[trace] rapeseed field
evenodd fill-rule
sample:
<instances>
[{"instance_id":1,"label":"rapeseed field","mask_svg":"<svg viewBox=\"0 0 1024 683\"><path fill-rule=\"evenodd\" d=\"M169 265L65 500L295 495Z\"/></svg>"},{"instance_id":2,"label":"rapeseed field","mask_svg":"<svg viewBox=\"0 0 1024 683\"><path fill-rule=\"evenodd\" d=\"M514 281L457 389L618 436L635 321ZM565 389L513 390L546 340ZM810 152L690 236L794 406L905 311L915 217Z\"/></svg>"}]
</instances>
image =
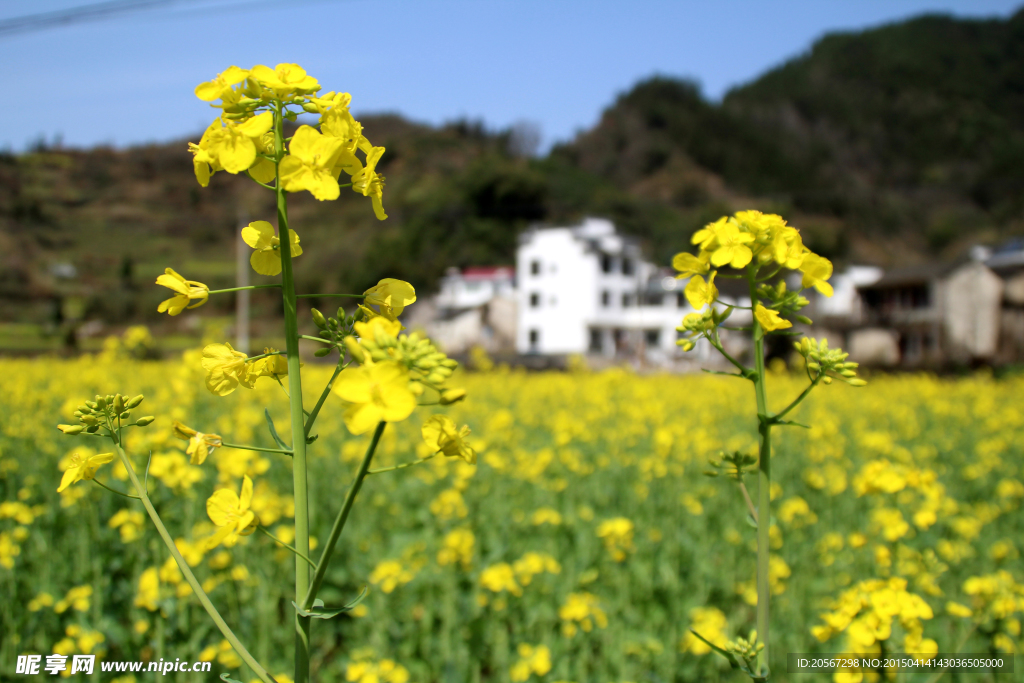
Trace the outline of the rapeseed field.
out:
<instances>
[{"instance_id":1,"label":"rapeseed field","mask_svg":"<svg viewBox=\"0 0 1024 683\"><path fill-rule=\"evenodd\" d=\"M756 535L739 487L727 477L708 477L708 459L724 451L757 452L750 383L724 376L637 375L623 370L530 374L500 369L457 377L472 399L445 409L457 425L468 424L477 463L442 457L368 476L321 593L328 605L352 601L366 587L366 598L348 614L314 622L311 675L322 681L738 681L725 662L688 631L692 627L717 644L748 636L754 624ZM98 660L212 659L211 682L224 672L247 682L252 676L207 618L139 504L85 480L56 492L71 458L95 455L90 439L69 439L56 429L86 396L113 391L144 395L155 423L125 440L138 472L148 471L149 493L189 565L239 636L279 680L289 680L294 556L280 545L291 541L290 461L282 454L214 448L202 466L192 465L171 425L175 420L231 441L274 447L263 406L288 442L288 397L271 380L222 398L206 391L198 352L157 363L89 356L74 360L0 360L0 408L0 660L6 666L23 653L98 654ZM996 379L986 374L951 380L923 374L871 377L868 387L823 386L792 415L812 427L779 430L774 463L772 547L773 645L778 652L861 652L1018 652L1024 589L1020 568L1024 378ZM352 436L338 417L341 400L332 395L310 450L311 534L324 539L371 436ZM276 541L259 532L207 551L201 540L214 533L205 502L215 489L234 489L245 475L254 482L251 509ZM385 430L373 467L386 470L430 455L419 433L428 411ZM769 378L772 399L788 403L807 383L776 368ZM125 470L116 461L100 468L95 480L117 491L130 491ZM306 367L306 387L322 387L332 368ZM831 678L826 674L795 676L775 665L777 680ZM197 674L171 674L167 680L198 680Z\"/></svg>"}]
</instances>

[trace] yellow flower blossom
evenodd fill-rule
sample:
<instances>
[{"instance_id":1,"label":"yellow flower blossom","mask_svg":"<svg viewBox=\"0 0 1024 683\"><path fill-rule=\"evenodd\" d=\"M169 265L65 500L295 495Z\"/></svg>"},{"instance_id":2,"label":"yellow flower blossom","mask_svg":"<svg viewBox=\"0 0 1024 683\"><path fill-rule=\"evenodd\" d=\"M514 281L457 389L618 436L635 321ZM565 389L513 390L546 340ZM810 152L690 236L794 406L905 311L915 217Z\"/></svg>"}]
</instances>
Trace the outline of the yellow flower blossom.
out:
<instances>
[{"instance_id":1,"label":"yellow flower blossom","mask_svg":"<svg viewBox=\"0 0 1024 683\"><path fill-rule=\"evenodd\" d=\"M71 456L70 462L64 473L57 491L62 492L71 485L83 480L93 480L99 467L112 461L114 457L114 453L108 453L83 455L76 453Z\"/></svg>"},{"instance_id":2,"label":"yellow flower blossom","mask_svg":"<svg viewBox=\"0 0 1024 683\"><path fill-rule=\"evenodd\" d=\"M251 364L246 362L247 355L234 349L230 343L216 343L205 346L203 352L202 367L207 371L206 382L207 389L216 395L225 396L235 391L240 384L251 389L258 377L252 370Z\"/></svg>"},{"instance_id":3,"label":"yellow flower blossom","mask_svg":"<svg viewBox=\"0 0 1024 683\"><path fill-rule=\"evenodd\" d=\"M409 671L402 666L389 659L383 659L378 662L368 661L361 661L351 662L347 665L345 679L349 683L409 683Z\"/></svg>"},{"instance_id":4,"label":"yellow flower blossom","mask_svg":"<svg viewBox=\"0 0 1024 683\"><path fill-rule=\"evenodd\" d=\"M696 655L705 655L713 650L704 642L695 636L692 631L699 633L703 638L716 645L724 648L727 642L725 632L727 625L727 620L724 614L719 609L712 607L697 607L690 610L690 625L687 631L681 639L680 649L685 652L690 652Z\"/></svg>"},{"instance_id":5,"label":"yellow flower blossom","mask_svg":"<svg viewBox=\"0 0 1024 683\"><path fill-rule=\"evenodd\" d=\"M522 596L522 589L516 580L515 573L513 567L507 563L502 562L486 567L481 573L479 580L481 586L486 589L495 593L499 593L504 591L516 596Z\"/></svg>"},{"instance_id":6,"label":"yellow flower blossom","mask_svg":"<svg viewBox=\"0 0 1024 683\"><path fill-rule=\"evenodd\" d=\"M715 247L711 254L710 263L717 267L723 266L728 264L737 269L745 267L752 259L752 250L748 245L755 240L754 235L745 232L741 232L737 224L731 221L720 221L707 227L713 232Z\"/></svg>"},{"instance_id":7,"label":"yellow flower blossom","mask_svg":"<svg viewBox=\"0 0 1024 683\"><path fill-rule=\"evenodd\" d=\"M295 93L302 94L314 92L320 88L316 78L309 76L303 68L296 64L290 63L279 63L272 69L264 65L256 65L250 70L249 75L264 87L273 90L277 97L282 97Z\"/></svg>"},{"instance_id":8,"label":"yellow flower blossom","mask_svg":"<svg viewBox=\"0 0 1024 683\"><path fill-rule=\"evenodd\" d=\"M808 253L804 256L799 268L802 274L801 288L813 287L826 296L830 297L834 294L832 286L827 281L833 273L833 265L829 260L812 253Z\"/></svg>"},{"instance_id":9,"label":"yellow flower blossom","mask_svg":"<svg viewBox=\"0 0 1024 683\"><path fill-rule=\"evenodd\" d=\"M387 216L383 208L382 199L385 177L376 172L376 166L385 151L385 147L372 147L367 153L366 165L351 176L352 190L370 198L377 220L385 220Z\"/></svg>"},{"instance_id":10,"label":"yellow flower blossom","mask_svg":"<svg viewBox=\"0 0 1024 683\"><path fill-rule=\"evenodd\" d=\"M254 512L250 510L253 492L253 482L246 474L243 478L240 496L228 489L219 489L207 501L207 512L210 519L219 529L206 541L206 549L209 550L222 544L229 548L237 543L239 537L253 533L260 522Z\"/></svg>"},{"instance_id":11,"label":"yellow flower blossom","mask_svg":"<svg viewBox=\"0 0 1024 683\"><path fill-rule=\"evenodd\" d=\"M424 424L421 430L424 441L432 452L438 452L449 457L458 457L471 464L476 463L476 453L466 440L470 432L469 427L464 425L460 430L451 419L443 415L436 415L429 418Z\"/></svg>"},{"instance_id":12,"label":"yellow flower blossom","mask_svg":"<svg viewBox=\"0 0 1024 683\"><path fill-rule=\"evenodd\" d=\"M603 521L598 527L597 536L602 539L606 548L616 562L621 562L626 558L627 554L635 549L633 545L634 523L628 519L620 517Z\"/></svg>"},{"instance_id":13,"label":"yellow flower blossom","mask_svg":"<svg viewBox=\"0 0 1024 683\"><path fill-rule=\"evenodd\" d=\"M468 569L472 562L473 551L475 543L475 536L470 529L454 529L445 536L442 549L437 554L438 565L444 566L459 563L464 569Z\"/></svg>"},{"instance_id":14,"label":"yellow flower blossom","mask_svg":"<svg viewBox=\"0 0 1024 683\"><path fill-rule=\"evenodd\" d=\"M252 167L257 161L257 146L256 141L269 131L273 125L273 113L265 112L241 122L217 119L207 128L198 144L189 143L189 149L193 155L195 175L202 186L206 187L213 172L224 170L232 174L240 173Z\"/></svg>"},{"instance_id":15,"label":"yellow flower blossom","mask_svg":"<svg viewBox=\"0 0 1024 683\"><path fill-rule=\"evenodd\" d=\"M186 454L190 456L190 463L194 465L202 465L211 451L221 446L223 442L222 436L215 434L205 434L191 428L178 421L174 421L172 429L175 436L180 439L188 441Z\"/></svg>"},{"instance_id":16,"label":"yellow flower blossom","mask_svg":"<svg viewBox=\"0 0 1024 683\"><path fill-rule=\"evenodd\" d=\"M282 159L279 169L283 189L289 192L309 191L317 200L334 200L339 197L340 191L335 170L337 158L343 152L344 139L323 135L314 128L305 125L299 127L289 145L289 154Z\"/></svg>"},{"instance_id":17,"label":"yellow flower blossom","mask_svg":"<svg viewBox=\"0 0 1024 683\"><path fill-rule=\"evenodd\" d=\"M62 600L58 601L54 606L54 610L57 614L61 614L71 608L79 612L87 612L91 606L91 598L93 594L93 587L90 585L81 585L70 589Z\"/></svg>"},{"instance_id":18,"label":"yellow flower blossom","mask_svg":"<svg viewBox=\"0 0 1024 683\"><path fill-rule=\"evenodd\" d=\"M396 362L387 361L344 370L337 379L335 392L350 405L344 415L344 422L352 434L362 434L374 429L379 422L398 422L407 419L416 407L416 398L410 390L407 370Z\"/></svg>"},{"instance_id":19,"label":"yellow flower blossom","mask_svg":"<svg viewBox=\"0 0 1024 683\"><path fill-rule=\"evenodd\" d=\"M676 278L683 279L697 275L702 275L707 274L710 268L709 263L710 254L702 251L699 257L686 252L682 252L673 256L672 266L675 270L680 271Z\"/></svg>"},{"instance_id":20,"label":"yellow flower blossom","mask_svg":"<svg viewBox=\"0 0 1024 683\"><path fill-rule=\"evenodd\" d=\"M379 585L382 591L387 594L393 592L398 586L406 584L413 580L416 575L397 560L390 559L379 562L369 576L369 582L375 585Z\"/></svg>"},{"instance_id":21,"label":"yellow flower blossom","mask_svg":"<svg viewBox=\"0 0 1024 683\"><path fill-rule=\"evenodd\" d=\"M122 542L129 543L141 538L144 530L146 517L140 510L121 509L108 520L108 526L113 529L118 529Z\"/></svg>"},{"instance_id":22,"label":"yellow flower blossom","mask_svg":"<svg viewBox=\"0 0 1024 683\"><path fill-rule=\"evenodd\" d=\"M698 310L702 309L705 305L712 304L718 297L719 293L717 288L714 284L714 279L717 272L712 272L707 282L699 275L694 275L684 290L685 296L693 308Z\"/></svg>"},{"instance_id":23,"label":"yellow flower blossom","mask_svg":"<svg viewBox=\"0 0 1024 683\"><path fill-rule=\"evenodd\" d=\"M549 673L552 667L550 649L544 645L532 646L528 644L520 644L517 648L519 658L510 669L510 679L517 683L528 681L533 673L541 677Z\"/></svg>"},{"instance_id":24,"label":"yellow flower blossom","mask_svg":"<svg viewBox=\"0 0 1024 683\"><path fill-rule=\"evenodd\" d=\"M377 305L380 309L381 313L392 319L402 314L404 308L416 301L416 295L413 286L407 282L391 278L386 278L379 281L378 284L364 291L366 305Z\"/></svg>"},{"instance_id":25,"label":"yellow flower blossom","mask_svg":"<svg viewBox=\"0 0 1024 683\"><path fill-rule=\"evenodd\" d=\"M574 636L579 628L588 633L592 631L594 627L605 628L608 623L607 616L601 608L598 598L589 592L570 593L565 602L559 609L558 615L563 622L562 628L563 634L569 637Z\"/></svg>"},{"instance_id":26,"label":"yellow flower blossom","mask_svg":"<svg viewBox=\"0 0 1024 683\"><path fill-rule=\"evenodd\" d=\"M755 307L754 315L757 320L765 331L768 332L792 327L792 322L780 317L778 312L772 309L766 308L758 303Z\"/></svg>"},{"instance_id":27,"label":"yellow flower blossom","mask_svg":"<svg viewBox=\"0 0 1024 683\"><path fill-rule=\"evenodd\" d=\"M167 312L172 316L176 316L186 309L196 308L206 303L209 296L209 287L201 282L187 280L171 268L165 268L165 274L158 276L156 284L166 287L175 292L175 296L160 303L157 310L161 313ZM194 305L191 301L197 301Z\"/></svg>"},{"instance_id":28,"label":"yellow flower blossom","mask_svg":"<svg viewBox=\"0 0 1024 683\"><path fill-rule=\"evenodd\" d=\"M255 250L249 259L254 271L262 275L273 276L280 274L282 267L280 248L280 240L271 224L266 221L254 221L241 230L241 235L244 242ZM294 230L289 230L291 241L290 248L292 259L303 253L299 241L299 237Z\"/></svg>"},{"instance_id":29,"label":"yellow flower blossom","mask_svg":"<svg viewBox=\"0 0 1024 683\"><path fill-rule=\"evenodd\" d=\"M231 66L210 81L199 84L195 89L195 94L200 100L211 102L221 98L233 86L245 80L248 76L248 71L235 66Z\"/></svg>"}]
</instances>

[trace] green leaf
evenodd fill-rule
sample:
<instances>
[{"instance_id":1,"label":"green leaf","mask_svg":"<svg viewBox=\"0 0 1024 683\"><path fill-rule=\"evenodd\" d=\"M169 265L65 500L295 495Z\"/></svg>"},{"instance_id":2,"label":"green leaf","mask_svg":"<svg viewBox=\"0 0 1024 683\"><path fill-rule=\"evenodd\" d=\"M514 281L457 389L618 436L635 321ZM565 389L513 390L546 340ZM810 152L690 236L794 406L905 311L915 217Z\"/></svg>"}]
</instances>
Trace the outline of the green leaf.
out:
<instances>
[{"instance_id":1,"label":"green leaf","mask_svg":"<svg viewBox=\"0 0 1024 683\"><path fill-rule=\"evenodd\" d=\"M802 423L790 420L777 420L774 424L785 426L796 426L801 427L806 429L810 429L810 426Z\"/></svg>"},{"instance_id":2,"label":"green leaf","mask_svg":"<svg viewBox=\"0 0 1024 683\"><path fill-rule=\"evenodd\" d=\"M236 679L231 678L229 673L224 673L220 675L220 679L226 683L243 683Z\"/></svg>"},{"instance_id":3,"label":"green leaf","mask_svg":"<svg viewBox=\"0 0 1024 683\"><path fill-rule=\"evenodd\" d=\"M349 612L362 602L368 593L368 588L364 586L360 594L354 600L342 607L336 608L326 607L321 599L315 599L312 608L308 611L303 609L296 603L292 601L293 605L301 616L310 618L329 619L334 617L342 613Z\"/></svg>"},{"instance_id":4,"label":"green leaf","mask_svg":"<svg viewBox=\"0 0 1024 683\"><path fill-rule=\"evenodd\" d=\"M282 440L277 431L268 409L265 409L265 417L271 436L279 446L281 448L285 450L291 450L289 446Z\"/></svg>"}]
</instances>

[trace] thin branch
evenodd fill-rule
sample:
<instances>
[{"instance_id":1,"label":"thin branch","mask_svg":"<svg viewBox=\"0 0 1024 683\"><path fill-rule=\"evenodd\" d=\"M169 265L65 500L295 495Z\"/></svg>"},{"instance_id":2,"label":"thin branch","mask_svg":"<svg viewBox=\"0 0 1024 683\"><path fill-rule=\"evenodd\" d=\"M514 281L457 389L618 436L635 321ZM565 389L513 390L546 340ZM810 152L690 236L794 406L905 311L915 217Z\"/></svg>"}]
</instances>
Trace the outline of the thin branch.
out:
<instances>
[{"instance_id":1,"label":"thin branch","mask_svg":"<svg viewBox=\"0 0 1024 683\"><path fill-rule=\"evenodd\" d=\"M265 188L277 192L275 187L262 182L253 177L251 173L246 169L246 174L252 181Z\"/></svg>"},{"instance_id":2,"label":"thin branch","mask_svg":"<svg viewBox=\"0 0 1024 683\"><path fill-rule=\"evenodd\" d=\"M293 451L288 450L267 448L222 442L221 446L227 448L260 452L279 453L291 456Z\"/></svg>"},{"instance_id":3,"label":"thin branch","mask_svg":"<svg viewBox=\"0 0 1024 683\"><path fill-rule=\"evenodd\" d=\"M316 419L327 397L330 393L334 382L340 373L348 364L339 364L336 367L332 376L326 385L313 409L309 415L304 428L304 436L308 438L309 434Z\"/></svg>"},{"instance_id":4,"label":"thin branch","mask_svg":"<svg viewBox=\"0 0 1024 683\"><path fill-rule=\"evenodd\" d=\"M416 461L413 461L393 466L369 470L367 472L368 475L388 472L406 468L418 465L431 459L438 455L441 451L439 451Z\"/></svg>"},{"instance_id":5,"label":"thin branch","mask_svg":"<svg viewBox=\"0 0 1024 683\"><path fill-rule=\"evenodd\" d=\"M742 479L741 478L738 482L739 487L744 497L749 512L756 523L758 519L758 515L751 497Z\"/></svg>"},{"instance_id":6,"label":"thin branch","mask_svg":"<svg viewBox=\"0 0 1024 683\"><path fill-rule=\"evenodd\" d=\"M297 294L295 298L318 298L339 297L358 298L362 299L367 295L363 294L330 293L329 293L316 293L312 294Z\"/></svg>"},{"instance_id":7,"label":"thin branch","mask_svg":"<svg viewBox=\"0 0 1024 683\"><path fill-rule=\"evenodd\" d=\"M93 483L111 492L124 497L132 499L141 500L141 496L135 496L118 491L110 487L95 479L92 479Z\"/></svg>"},{"instance_id":8,"label":"thin branch","mask_svg":"<svg viewBox=\"0 0 1024 683\"><path fill-rule=\"evenodd\" d=\"M825 373L819 373L804 390L801 394L792 401L785 409L773 416L772 420L777 421L781 419L798 405L820 381L824 374Z\"/></svg>"},{"instance_id":9,"label":"thin branch","mask_svg":"<svg viewBox=\"0 0 1024 683\"><path fill-rule=\"evenodd\" d=\"M321 338L308 335L298 335L299 339L303 339L307 340L316 341L326 345L333 345L334 343L333 341Z\"/></svg>"},{"instance_id":10,"label":"thin branch","mask_svg":"<svg viewBox=\"0 0 1024 683\"><path fill-rule=\"evenodd\" d=\"M309 565L315 569L316 565L305 555L301 553L294 547L285 543L269 532L266 528L258 524L257 529L282 546L293 552L297 556L306 561Z\"/></svg>"},{"instance_id":11,"label":"thin branch","mask_svg":"<svg viewBox=\"0 0 1024 683\"><path fill-rule=\"evenodd\" d=\"M227 293L245 290L252 290L270 288L280 288L281 284L270 284L264 285L246 286L214 290L210 290L207 294L216 294Z\"/></svg>"}]
</instances>

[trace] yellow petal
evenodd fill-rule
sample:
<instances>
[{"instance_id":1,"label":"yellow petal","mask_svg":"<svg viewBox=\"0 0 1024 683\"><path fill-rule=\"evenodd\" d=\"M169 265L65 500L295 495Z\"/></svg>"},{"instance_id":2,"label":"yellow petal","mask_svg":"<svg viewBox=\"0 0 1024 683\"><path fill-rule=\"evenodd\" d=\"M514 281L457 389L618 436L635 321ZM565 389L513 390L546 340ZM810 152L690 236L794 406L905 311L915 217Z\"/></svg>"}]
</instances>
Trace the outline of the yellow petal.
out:
<instances>
[{"instance_id":1,"label":"yellow petal","mask_svg":"<svg viewBox=\"0 0 1024 683\"><path fill-rule=\"evenodd\" d=\"M223 526L229 523L231 517L237 514L239 509L239 498L234 492L228 489L220 489L212 494L207 501L207 509L208 515L213 523L218 526Z\"/></svg>"},{"instance_id":2,"label":"yellow petal","mask_svg":"<svg viewBox=\"0 0 1024 683\"><path fill-rule=\"evenodd\" d=\"M265 249L272 247L272 240L275 236L275 232L273 227L268 221L253 221L241 231L241 235L245 243L250 247L256 249Z\"/></svg>"},{"instance_id":3,"label":"yellow petal","mask_svg":"<svg viewBox=\"0 0 1024 683\"><path fill-rule=\"evenodd\" d=\"M248 475L244 475L239 502L240 510L248 510L252 501L253 491L253 483L251 479Z\"/></svg>"},{"instance_id":4,"label":"yellow petal","mask_svg":"<svg viewBox=\"0 0 1024 683\"><path fill-rule=\"evenodd\" d=\"M250 258L250 262L255 272L263 275L274 276L279 275L282 269L281 256L278 250L267 250L254 251Z\"/></svg>"}]
</instances>

